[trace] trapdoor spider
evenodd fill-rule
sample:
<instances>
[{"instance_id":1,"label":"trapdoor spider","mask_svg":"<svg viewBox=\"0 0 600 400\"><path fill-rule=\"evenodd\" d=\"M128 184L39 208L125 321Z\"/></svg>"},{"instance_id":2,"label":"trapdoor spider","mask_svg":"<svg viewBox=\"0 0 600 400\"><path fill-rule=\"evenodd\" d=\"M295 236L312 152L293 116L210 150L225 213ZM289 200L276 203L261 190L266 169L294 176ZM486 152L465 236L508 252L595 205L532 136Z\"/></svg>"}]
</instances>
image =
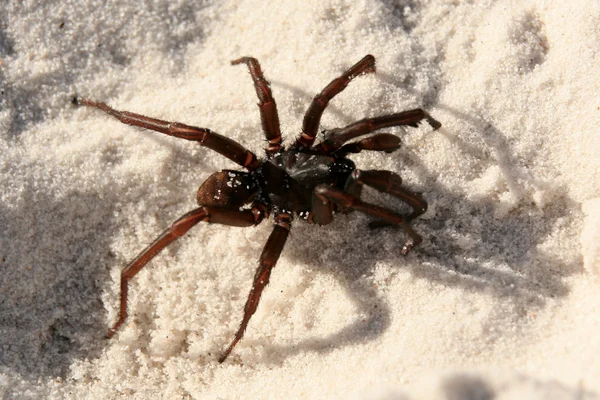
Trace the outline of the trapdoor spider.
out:
<instances>
[{"instance_id":1,"label":"trapdoor spider","mask_svg":"<svg viewBox=\"0 0 600 400\"><path fill-rule=\"evenodd\" d=\"M408 225L412 220L426 211L427 204L420 194L402 188L400 176L390 171L376 170L359 170L346 155L366 150L392 152L400 148L400 139L392 134L380 133L350 143L346 142L386 127L405 126L415 127L424 119L436 130L442 125L420 108L389 115L359 120L343 128L327 131L323 141L314 145L322 114L331 99L345 89L352 79L362 74L375 72L375 57L367 55L330 84L314 98L305 115L301 134L288 149L283 146L276 104L258 61L254 58L246 57L233 61L232 65L247 64L259 101L258 105L262 122L262 128L268 142L265 159L261 159L238 143L211 130L157 119L125 111L118 111L101 102L84 99L77 100L79 104L97 108L116 118L123 123L160 132L167 135L196 142L217 152L233 161L248 171L225 170L212 174L200 187L197 193L198 207L177 220L125 267L121 274L119 318L106 335L111 338L126 320L128 283L142 268L167 246L200 222L205 222L242 227L255 226L273 212L274 227L264 247L245 307L242 321L233 339L219 359L222 363L242 337L251 317L255 313L263 290L268 283L271 272L281 254L295 216L309 223L324 225L332 222L334 212L349 212L355 210L377 218L376 225L399 225L408 237L400 252L406 254L423 239ZM405 215L359 200L363 184L403 200L413 209L412 213Z\"/></svg>"}]
</instances>

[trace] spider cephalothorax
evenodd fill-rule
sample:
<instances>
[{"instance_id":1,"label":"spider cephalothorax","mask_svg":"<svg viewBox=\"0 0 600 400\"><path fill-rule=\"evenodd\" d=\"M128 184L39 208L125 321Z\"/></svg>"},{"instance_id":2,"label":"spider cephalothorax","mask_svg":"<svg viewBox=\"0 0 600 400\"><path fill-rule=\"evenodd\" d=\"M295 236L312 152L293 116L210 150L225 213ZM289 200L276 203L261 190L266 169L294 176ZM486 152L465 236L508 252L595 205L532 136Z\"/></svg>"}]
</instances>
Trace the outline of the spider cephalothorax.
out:
<instances>
[{"instance_id":1,"label":"spider cephalothorax","mask_svg":"<svg viewBox=\"0 0 600 400\"><path fill-rule=\"evenodd\" d=\"M367 55L329 85L313 99L304 117L302 133L288 150L283 146L276 105L257 59L245 57L231 63L248 65L258 97L263 130L268 142L265 160L260 160L254 154L236 142L210 130L152 118L125 111L118 111L101 102L83 99L79 100L80 104L100 109L127 124L158 131L167 135L194 141L219 153L246 169L246 171L225 170L214 173L199 187L197 198L200 207L189 212L176 221L122 270L119 318L109 331L107 337L112 337L126 319L128 282L154 257L163 249L201 221L243 227L258 225L269 214L274 214L274 228L265 245L245 308L242 322L232 341L218 361L223 362L243 335L251 317L257 309L261 294L283 249L294 217L313 223L324 225L332 222L334 212L359 211L375 217L377 225L399 225L409 237L400 251L405 255L423 239L409 226L409 222L427 210L427 204L419 194L401 187L401 177L392 172L380 170L359 170L346 155L367 150L390 153L400 148L400 139L388 133L379 133L348 143L351 140L383 128L393 126L416 126L424 119L436 130L442 125L420 108L389 115L360 120L343 128L328 131L323 141L314 145L322 113L330 100L344 89L352 79L362 74L375 72L375 58ZM359 198L363 184L405 201L414 210L409 215L402 215L383 207L364 202Z\"/></svg>"}]
</instances>

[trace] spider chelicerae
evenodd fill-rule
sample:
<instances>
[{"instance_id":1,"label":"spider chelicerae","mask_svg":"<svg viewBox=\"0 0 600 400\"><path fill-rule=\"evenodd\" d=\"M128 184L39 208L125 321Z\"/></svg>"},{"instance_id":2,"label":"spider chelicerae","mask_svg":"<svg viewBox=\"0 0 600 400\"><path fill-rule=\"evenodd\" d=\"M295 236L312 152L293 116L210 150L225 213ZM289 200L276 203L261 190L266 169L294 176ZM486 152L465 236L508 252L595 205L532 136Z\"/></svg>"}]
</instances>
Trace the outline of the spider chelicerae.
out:
<instances>
[{"instance_id":1,"label":"spider chelicerae","mask_svg":"<svg viewBox=\"0 0 600 400\"><path fill-rule=\"evenodd\" d=\"M400 148L400 138L388 133L377 133L353 142L349 141L383 128L394 126L416 126L424 119L436 130L442 125L420 108L394 114L360 120L342 128L326 131L320 144L314 144L322 115L330 100L346 88L350 81L362 74L375 72L375 57L367 55L328 85L312 101L304 117L301 135L287 148L283 145L277 109L268 81L264 77L259 63L255 58L242 57L231 64L247 64L258 98L263 131L268 143L265 158L261 159L238 143L208 129L148 117L126 111L118 111L101 102L85 99L77 99L78 104L97 108L116 118L123 123L160 132L167 135L196 142L217 152L242 167L247 171L227 170L215 172L201 185L197 193L199 207L187 213L177 220L125 267L121 274L120 307L118 319L106 335L111 338L126 320L128 283L136 274L162 250L201 221L231 226L248 227L257 225L272 213L274 226L262 252L240 325L232 341L219 358L222 363L242 337L251 318L257 308L262 293L269 281L270 275L285 245L294 217L313 224L325 225L332 221L334 213L357 211L376 217L373 226L392 225L401 227L408 238L400 250L404 255L423 240L408 224L427 210L427 204L420 194L403 188L400 176L393 172L382 170L359 170L347 156L365 150L390 153ZM383 207L362 201L360 195L363 184L402 200L412 208L412 213L403 215Z\"/></svg>"}]
</instances>

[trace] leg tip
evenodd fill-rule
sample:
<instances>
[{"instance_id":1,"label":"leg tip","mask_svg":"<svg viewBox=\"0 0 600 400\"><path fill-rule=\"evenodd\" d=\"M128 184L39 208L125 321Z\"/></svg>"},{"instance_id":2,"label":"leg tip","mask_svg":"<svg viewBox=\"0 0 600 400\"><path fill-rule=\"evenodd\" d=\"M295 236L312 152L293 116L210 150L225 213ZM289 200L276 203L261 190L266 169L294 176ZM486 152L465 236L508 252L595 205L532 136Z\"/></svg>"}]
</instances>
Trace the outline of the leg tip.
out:
<instances>
[{"instance_id":1,"label":"leg tip","mask_svg":"<svg viewBox=\"0 0 600 400\"><path fill-rule=\"evenodd\" d=\"M97 103L88 99L83 98L79 97L73 97L72 102L74 104L81 106L86 106L97 107Z\"/></svg>"},{"instance_id":2,"label":"leg tip","mask_svg":"<svg viewBox=\"0 0 600 400\"><path fill-rule=\"evenodd\" d=\"M354 65L344 74L347 78L351 80L362 74L372 73L376 72L375 61L375 57L369 54L364 57L358 62Z\"/></svg>"},{"instance_id":3,"label":"leg tip","mask_svg":"<svg viewBox=\"0 0 600 400\"><path fill-rule=\"evenodd\" d=\"M439 128L443 125L438 121L436 120L429 116L428 115L427 121L434 130L440 129Z\"/></svg>"},{"instance_id":4,"label":"leg tip","mask_svg":"<svg viewBox=\"0 0 600 400\"><path fill-rule=\"evenodd\" d=\"M255 58L245 56L247 57L242 57L238 59L231 61L231 65L245 64L249 65L253 63L257 63L257 61Z\"/></svg>"},{"instance_id":5,"label":"leg tip","mask_svg":"<svg viewBox=\"0 0 600 400\"><path fill-rule=\"evenodd\" d=\"M401 250L401 254L404 256L408 255L413 248L414 246L415 245L411 242L409 242L404 244Z\"/></svg>"},{"instance_id":6,"label":"leg tip","mask_svg":"<svg viewBox=\"0 0 600 400\"><path fill-rule=\"evenodd\" d=\"M219 364L222 364L228 357L231 352L231 349L228 348L225 352L224 351L218 359Z\"/></svg>"},{"instance_id":7,"label":"leg tip","mask_svg":"<svg viewBox=\"0 0 600 400\"><path fill-rule=\"evenodd\" d=\"M122 322L118 322L118 323L114 325L110 328L105 336L108 339L112 338L116 333L118 330L118 329L122 324Z\"/></svg>"},{"instance_id":8,"label":"leg tip","mask_svg":"<svg viewBox=\"0 0 600 400\"><path fill-rule=\"evenodd\" d=\"M359 62L367 64L366 65L366 67L363 72L366 73L372 73L376 72L376 61L374 56L370 54L368 54Z\"/></svg>"}]
</instances>

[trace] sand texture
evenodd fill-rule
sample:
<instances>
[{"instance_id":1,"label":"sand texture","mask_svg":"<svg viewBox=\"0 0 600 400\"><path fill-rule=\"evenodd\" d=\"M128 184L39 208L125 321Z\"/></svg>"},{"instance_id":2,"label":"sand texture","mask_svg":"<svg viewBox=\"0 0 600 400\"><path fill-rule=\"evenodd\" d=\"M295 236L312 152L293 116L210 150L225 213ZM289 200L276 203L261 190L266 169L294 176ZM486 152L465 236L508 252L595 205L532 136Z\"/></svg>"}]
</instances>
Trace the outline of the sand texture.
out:
<instances>
[{"instance_id":1,"label":"sand texture","mask_svg":"<svg viewBox=\"0 0 600 400\"><path fill-rule=\"evenodd\" d=\"M3 0L0 25L0 397L24 399L297 399L597 399L600 393L600 5L597 0L484 2L320 0L270 2L255 0L222 1L82 2ZM401 175L406 187L424 194L430 209L412 224L425 241L405 258L399 253L405 238L401 229L368 230L369 217L358 213L337 216L332 224L320 227L295 220L288 241L245 336L224 364L216 361L237 328L261 251L273 226L270 219L254 229L201 224L165 250L131 281L128 322L112 340L103 337L118 315L119 276L123 267L175 220L195 207L196 188L216 170L239 168L226 158L194 143L127 126L97 110L72 104L75 95L106 102L115 108L211 129L235 140L262 157L265 142L252 81L245 65L231 66L230 61L246 55L259 59L277 102L283 137L289 145L300 133L303 116L315 93L368 53L377 57L377 73L357 77L325 110L320 130L340 128L360 119L423 107L444 125L434 132L429 125L385 130L402 138L402 148L392 154L365 152L351 157L361 169L388 169ZM403 203L370 189L363 194L366 200L405 211Z\"/></svg>"}]
</instances>

